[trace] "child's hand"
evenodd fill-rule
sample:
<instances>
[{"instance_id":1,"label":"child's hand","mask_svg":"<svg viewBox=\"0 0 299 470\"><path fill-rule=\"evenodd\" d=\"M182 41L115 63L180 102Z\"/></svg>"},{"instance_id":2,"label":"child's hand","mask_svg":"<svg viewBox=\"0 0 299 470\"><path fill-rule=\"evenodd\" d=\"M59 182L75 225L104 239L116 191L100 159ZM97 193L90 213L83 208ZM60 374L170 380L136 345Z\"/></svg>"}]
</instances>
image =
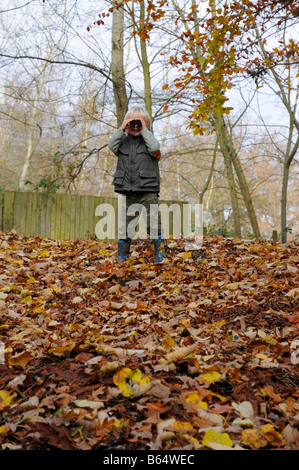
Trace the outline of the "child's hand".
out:
<instances>
[{"instance_id":1,"label":"child's hand","mask_svg":"<svg viewBox=\"0 0 299 470\"><path fill-rule=\"evenodd\" d=\"M126 130L128 130L128 132L134 135L138 135L143 129L147 128L145 121L140 117L138 116L139 117L135 117L128 120L124 120L121 126L121 130L124 132ZM130 123L133 121L135 121L138 120L141 122L141 127L137 128L134 129L130 127Z\"/></svg>"},{"instance_id":2,"label":"child's hand","mask_svg":"<svg viewBox=\"0 0 299 470\"><path fill-rule=\"evenodd\" d=\"M131 120L131 119L127 120L124 120L121 126L121 130L124 132L128 126L128 125Z\"/></svg>"}]
</instances>

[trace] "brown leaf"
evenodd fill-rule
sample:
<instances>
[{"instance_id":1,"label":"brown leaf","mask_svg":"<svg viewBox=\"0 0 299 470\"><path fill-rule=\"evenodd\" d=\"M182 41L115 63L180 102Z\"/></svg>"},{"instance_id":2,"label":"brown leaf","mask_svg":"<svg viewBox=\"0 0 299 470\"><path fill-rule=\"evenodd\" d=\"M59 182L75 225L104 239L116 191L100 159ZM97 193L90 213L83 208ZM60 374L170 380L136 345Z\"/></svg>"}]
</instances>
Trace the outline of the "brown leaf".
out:
<instances>
[{"instance_id":1,"label":"brown leaf","mask_svg":"<svg viewBox=\"0 0 299 470\"><path fill-rule=\"evenodd\" d=\"M169 362L176 362L182 360L182 359L190 354L195 351L198 345L198 343L194 343L194 344L184 347L179 347L174 350L174 351L167 354L166 359Z\"/></svg>"}]
</instances>

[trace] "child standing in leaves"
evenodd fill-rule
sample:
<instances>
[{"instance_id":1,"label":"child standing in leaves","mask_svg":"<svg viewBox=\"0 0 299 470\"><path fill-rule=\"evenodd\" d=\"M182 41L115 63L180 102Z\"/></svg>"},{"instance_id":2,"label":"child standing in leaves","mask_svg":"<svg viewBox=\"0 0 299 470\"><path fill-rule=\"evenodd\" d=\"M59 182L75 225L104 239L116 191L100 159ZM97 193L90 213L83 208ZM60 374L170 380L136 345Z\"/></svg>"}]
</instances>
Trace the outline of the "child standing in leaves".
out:
<instances>
[{"instance_id":1,"label":"child standing in leaves","mask_svg":"<svg viewBox=\"0 0 299 470\"><path fill-rule=\"evenodd\" d=\"M126 210L125 233L118 241L118 256L117 261L122 261L126 260L129 254L131 239L127 232L127 228L130 222L135 218L135 214L133 215L128 214L128 208L134 204L143 205L147 214L147 233L151 236L153 229L154 228L155 236L153 240L156 254L155 262L162 262L165 257L163 248L164 242L162 238L160 214L157 210L151 211L151 205L157 209L160 186L160 177L158 163L160 156L160 144L151 131L150 117L146 110L142 107L134 107L128 111L121 126L111 137L108 144L108 148L118 157L117 167L114 175L113 184L116 192L126 196ZM155 227L151 226L150 221L153 225L153 213L155 221L154 223Z\"/></svg>"}]
</instances>

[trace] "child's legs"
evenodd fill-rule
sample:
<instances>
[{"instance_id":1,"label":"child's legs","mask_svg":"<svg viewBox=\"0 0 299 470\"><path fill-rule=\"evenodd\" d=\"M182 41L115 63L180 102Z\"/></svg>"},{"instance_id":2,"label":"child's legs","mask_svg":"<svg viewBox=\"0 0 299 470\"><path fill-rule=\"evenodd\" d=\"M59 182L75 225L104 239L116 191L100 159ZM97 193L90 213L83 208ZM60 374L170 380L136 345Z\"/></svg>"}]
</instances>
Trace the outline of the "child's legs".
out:
<instances>
[{"instance_id":1,"label":"child's legs","mask_svg":"<svg viewBox=\"0 0 299 470\"><path fill-rule=\"evenodd\" d=\"M161 218L158 206L158 195L155 193L147 193L143 195L141 202L144 206L146 211L146 227L147 233L150 238L156 238L161 235L162 229L161 222Z\"/></svg>"},{"instance_id":2,"label":"child's legs","mask_svg":"<svg viewBox=\"0 0 299 470\"><path fill-rule=\"evenodd\" d=\"M146 231L150 238L157 238L161 233L161 220L160 213L158 209L158 195L155 193L134 193L126 196L126 219L127 235L129 238L133 238L139 218L142 212L142 207L144 207L146 212ZM132 224L134 220L134 224Z\"/></svg>"}]
</instances>

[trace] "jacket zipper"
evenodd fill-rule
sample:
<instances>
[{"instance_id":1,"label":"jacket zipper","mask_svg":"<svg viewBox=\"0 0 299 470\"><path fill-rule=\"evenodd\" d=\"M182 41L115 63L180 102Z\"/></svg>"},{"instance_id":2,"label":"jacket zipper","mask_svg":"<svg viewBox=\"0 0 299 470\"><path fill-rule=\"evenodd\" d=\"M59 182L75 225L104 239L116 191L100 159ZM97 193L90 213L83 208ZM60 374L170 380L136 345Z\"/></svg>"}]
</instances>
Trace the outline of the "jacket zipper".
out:
<instances>
[{"instance_id":1,"label":"jacket zipper","mask_svg":"<svg viewBox=\"0 0 299 470\"><path fill-rule=\"evenodd\" d=\"M130 186L133 187L133 153L135 150L135 143L133 143L132 148L131 158L130 165Z\"/></svg>"}]
</instances>

